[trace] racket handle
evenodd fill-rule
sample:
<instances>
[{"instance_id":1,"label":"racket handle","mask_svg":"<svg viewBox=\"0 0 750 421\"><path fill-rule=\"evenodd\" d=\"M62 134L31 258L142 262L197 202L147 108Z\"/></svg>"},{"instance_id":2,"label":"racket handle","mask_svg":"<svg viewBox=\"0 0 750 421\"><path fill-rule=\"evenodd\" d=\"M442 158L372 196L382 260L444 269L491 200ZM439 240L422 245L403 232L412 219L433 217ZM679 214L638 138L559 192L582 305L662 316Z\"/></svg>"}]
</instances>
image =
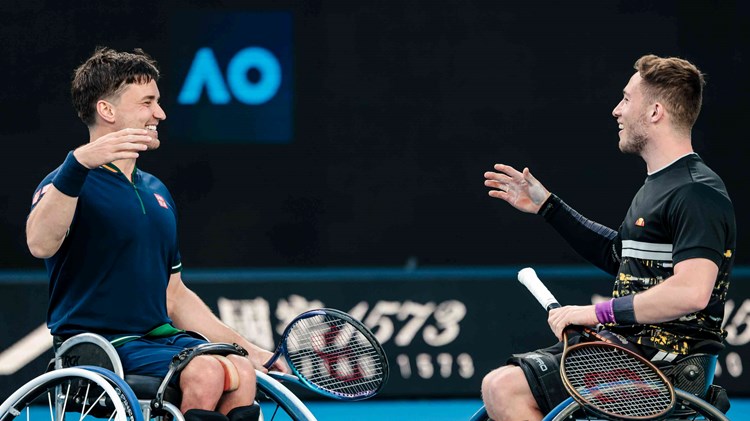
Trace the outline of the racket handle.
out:
<instances>
[{"instance_id":1,"label":"racket handle","mask_svg":"<svg viewBox=\"0 0 750 421\"><path fill-rule=\"evenodd\" d=\"M558 301L546 287L538 277L534 269L528 267L519 271L518 276L518 280L526 287L542 306L547 311L561 307Z\"/></svg>"}]
</instances>

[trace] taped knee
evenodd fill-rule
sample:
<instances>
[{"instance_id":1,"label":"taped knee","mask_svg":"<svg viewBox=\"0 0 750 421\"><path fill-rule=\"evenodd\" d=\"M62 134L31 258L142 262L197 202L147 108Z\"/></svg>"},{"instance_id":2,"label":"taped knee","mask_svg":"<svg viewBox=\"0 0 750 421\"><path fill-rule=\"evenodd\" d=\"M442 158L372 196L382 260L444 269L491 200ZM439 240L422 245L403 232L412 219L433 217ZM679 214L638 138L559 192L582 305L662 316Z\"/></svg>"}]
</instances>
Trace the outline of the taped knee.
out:
<instances>
[{"instance_id":1,"label":"taped knee","mask_svg":"<svg viewBox=\"0 0 750 421\"><path fill-rule=\"evenodd\" d=\"M215 358L221 363L224 373L224 392L230 392L238 389L240 381L240 375L236 367L228 357L220 355L211 355Z\"/></svg>"}]
</instances>

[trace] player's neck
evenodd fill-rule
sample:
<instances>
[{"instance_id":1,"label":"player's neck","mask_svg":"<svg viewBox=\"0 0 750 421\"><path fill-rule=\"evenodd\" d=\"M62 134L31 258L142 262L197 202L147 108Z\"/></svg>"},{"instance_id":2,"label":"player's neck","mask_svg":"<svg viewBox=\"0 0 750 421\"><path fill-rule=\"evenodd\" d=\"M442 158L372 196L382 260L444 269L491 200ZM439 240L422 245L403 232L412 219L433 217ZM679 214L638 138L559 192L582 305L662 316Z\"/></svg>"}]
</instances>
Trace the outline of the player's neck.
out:
<instances>
[{"instance_id":1,"label":"player's neck","mask_svg":"<svg viewBox=\"0 0 750 421\"><path fill-rule=\"evenodd\" d=\"M113 164L125 175L128 180L132 182L132 174L134 169L136 165L136 159L122 159L111 162ZM109 128L105 127L97 127L99 126L89 129L90 137L89 142L92 142L112 132Z\"/></svg>"},{"instance_id":2,"label":"player's neck","mask_svg":"<svg viewBox=\"0 0 750 421\"><path fill-rule=\"evenodd\" d=\"M125 175L128 180L132 182L132 174L135 168L136 164L136 159L124 159L118 160L112 163Z\"/></svg>"},{"instance_id":3,"label":"player's neck","mask_svg":"<svg viewBox=\"0 0 750 421\"><path fill-rule=\"evenodd\" d=\"M651 141L641 155L647 166L647 173L651 174L664 168L684 156L693 152L692 144L689 137L687 138L675 139L659 142Z\"/></svg>"}]
</instances>

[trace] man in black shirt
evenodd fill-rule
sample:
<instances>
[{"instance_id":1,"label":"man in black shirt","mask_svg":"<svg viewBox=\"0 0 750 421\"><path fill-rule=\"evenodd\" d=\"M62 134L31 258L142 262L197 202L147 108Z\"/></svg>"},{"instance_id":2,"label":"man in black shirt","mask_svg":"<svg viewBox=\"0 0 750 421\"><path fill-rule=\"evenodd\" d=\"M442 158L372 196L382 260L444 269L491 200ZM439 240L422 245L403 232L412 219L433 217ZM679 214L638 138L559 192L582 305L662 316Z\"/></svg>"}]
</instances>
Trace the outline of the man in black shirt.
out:
<instances>
[{"instance_id":1,"label":"man in black shirt","mask_svg":"<svg viewBox=\"0 0 750 421\"><path fill-rule=\"evenodd\" d=\"M550 192L525 168L521 172L508 165L498 164L485 177L490 196L504 200L520 211L542 215L580 255L615 277L612 300L594 305L562 307L551 311L548 320L551 329L560 340L565 327L572 324L588 326L603 325L605 330L636 344L642 354L653 361L670 361L691 351L696 344L708 340L723 341L723 311L735 249L736 233L734 210L723 182L692 150L691 129L700 111L704 77L694 65L684 60L646 55L634 63L636 71L623 91L623 98L612 112L619 125L619 149L625 153L639 154L646 163L648 178L634 198L622 224L616 231L586 219ZM526 359L542 358L558 371L562 344L532 353L514 355L505 366L491 372L484 378L482 386L483 399L490 418L497 420L537 420L567 397L558 373L539 373Z\"/></svg>"}]
</instances>

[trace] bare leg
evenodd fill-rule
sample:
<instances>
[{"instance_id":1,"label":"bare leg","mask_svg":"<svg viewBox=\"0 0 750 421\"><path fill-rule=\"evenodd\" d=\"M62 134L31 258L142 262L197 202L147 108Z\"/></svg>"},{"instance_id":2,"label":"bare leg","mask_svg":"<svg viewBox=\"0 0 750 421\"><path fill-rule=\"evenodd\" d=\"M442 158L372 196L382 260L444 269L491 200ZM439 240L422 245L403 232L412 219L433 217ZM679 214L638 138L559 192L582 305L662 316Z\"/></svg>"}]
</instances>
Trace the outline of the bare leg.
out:
<instances>
[{"instance_id":1,"label":"bare leg","mask_svg":"<svg viewBox=\"0 0 750 421\"><path fill-rule=\"evenodd\" d=\"M200 409L214 411L218 402L222 395L224 384L224 372L220 362L214 358L208 355L201 355L193 359L182 371L180 378L180 388L182 392L182 402L180 410L184 413L191 409Z\"/></svg>"},{"instance_id":2,"label":"bare leg","mask_svg":"<svg viewBox=\"0 0 750 421\"><path fill-rule=\"evenodd\" d=\"M491 419L498 421L540 421L544 416L540 411L534 398L525 376L521 368L513 365L509 365L494 370L485 376L482 383L482 396L488 414Z\"/></svg>"}]
</instances>

